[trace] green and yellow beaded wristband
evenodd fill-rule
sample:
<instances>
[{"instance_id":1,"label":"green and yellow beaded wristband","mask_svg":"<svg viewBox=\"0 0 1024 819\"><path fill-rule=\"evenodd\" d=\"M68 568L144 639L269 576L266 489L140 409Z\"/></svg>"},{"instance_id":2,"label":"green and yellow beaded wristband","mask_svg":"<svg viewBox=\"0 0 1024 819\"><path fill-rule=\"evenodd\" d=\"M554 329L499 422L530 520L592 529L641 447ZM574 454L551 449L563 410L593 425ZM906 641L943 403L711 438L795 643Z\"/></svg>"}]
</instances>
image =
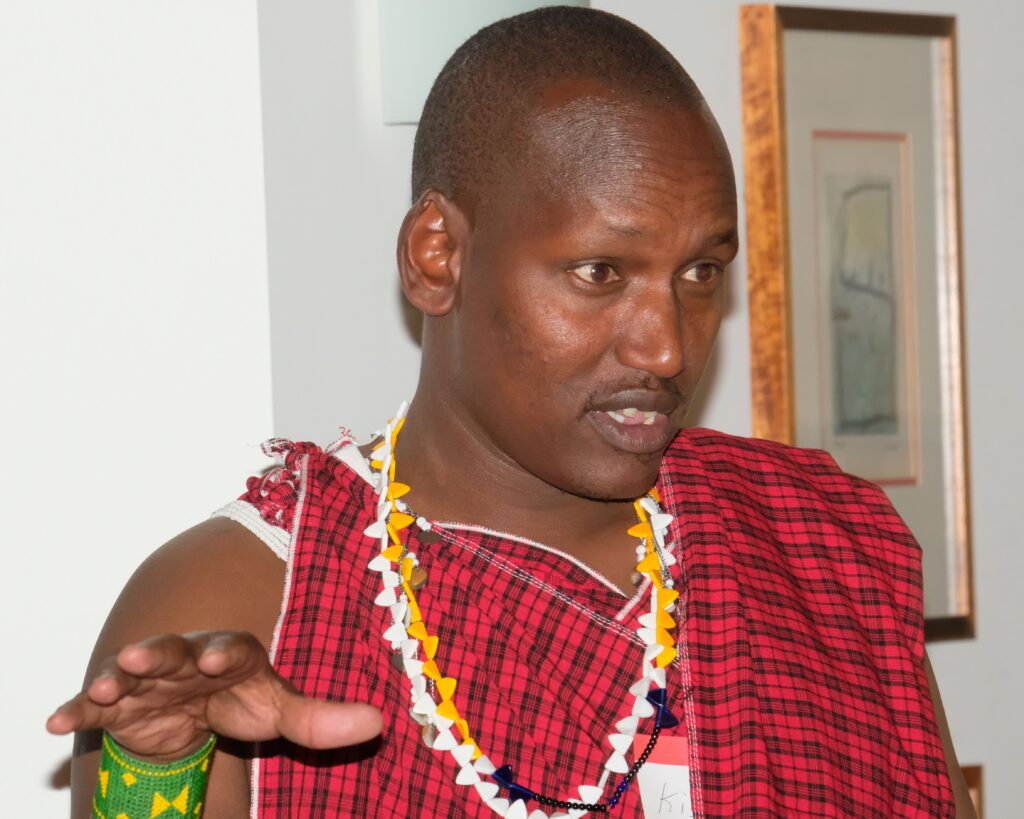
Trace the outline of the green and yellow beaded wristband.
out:
<instances>
[{"instance_id":1,"label":"green and yellow beaded wristband","mask_svg":"<svg viewBox=\"0 0 1024 819\"><path fill-rule=\"evenodd\" d=\"M93 816L102 819L151 819L178 816L201 817L216 738L213 734L206 744L188 757L165 764L155 764L136 759L126 753L108 734L104 733L98 782L93 801Z\"/></svg>"}]
</instances>

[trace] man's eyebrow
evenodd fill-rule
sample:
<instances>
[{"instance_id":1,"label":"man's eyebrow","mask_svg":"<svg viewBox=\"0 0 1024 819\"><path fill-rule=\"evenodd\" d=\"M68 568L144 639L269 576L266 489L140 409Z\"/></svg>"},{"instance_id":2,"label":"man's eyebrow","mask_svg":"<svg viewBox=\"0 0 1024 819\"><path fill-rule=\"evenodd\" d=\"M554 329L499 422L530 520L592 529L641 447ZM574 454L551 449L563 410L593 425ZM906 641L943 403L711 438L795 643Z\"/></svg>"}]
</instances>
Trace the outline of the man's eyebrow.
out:
<instances>
[{"instance_id":1,"label":"man's eyebrow","mask_svg":"<svg viewBox=\"0 0 1024 819\"><path fill-rule=\"evenodd\" d=\"M713 235L707 246L710 247L719 247L725 245L730 246L734 246L738 245L738 232L736 228L729 228L723 232Z\"/></svg>"},{"instance_id":2,"label":"man's eyebrow","mask_svg":"<svg viewBox=\"0 0 1024 819\"><path fill-rule=\"evenodd\" d=\"M625 221L609 221L603 227L610 233L626 237L633 237L649 235L650 231L639 225ZM713 235L705 246L711 248L723 246L738 246L738 233L736 228L729 228Z\"/></svg>"},{"instance_id":3,"label":"man's eyebrow","mask_svg":"<svg viewBox=\"0 0 1024 819\"><path fill-rule=\"evenodd\" d=\"M638 225L628 222L608 222L605 226L609 232L626 237L634 237L648 235L649 231Z\"/></svg>"}]
</instances>

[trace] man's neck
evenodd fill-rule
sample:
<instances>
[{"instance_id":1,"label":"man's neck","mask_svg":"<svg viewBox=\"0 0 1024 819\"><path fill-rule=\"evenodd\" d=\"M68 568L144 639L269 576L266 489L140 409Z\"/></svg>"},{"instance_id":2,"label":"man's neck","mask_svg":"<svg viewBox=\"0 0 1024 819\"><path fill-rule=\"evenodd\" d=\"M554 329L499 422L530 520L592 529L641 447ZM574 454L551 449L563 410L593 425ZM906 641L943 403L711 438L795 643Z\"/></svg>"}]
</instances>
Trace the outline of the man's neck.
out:
<instances>
[{"instance_id":1,"label":"man's neck","mask_svg":"<svg viewBox=\"0 0 1024 819\"><path fill-rule=\"evenodd\" d=\"M543 543L571 554L628 592L635 556L627 530L636 518L631 503L598 501L571 494L553 486L522 468L490 442L471 422L457 416L445 406L418 398L410 409L396 449L396 479L412 487L406 500L417 512L433 520L469 523Z\"/></svg>"}]
</instances>

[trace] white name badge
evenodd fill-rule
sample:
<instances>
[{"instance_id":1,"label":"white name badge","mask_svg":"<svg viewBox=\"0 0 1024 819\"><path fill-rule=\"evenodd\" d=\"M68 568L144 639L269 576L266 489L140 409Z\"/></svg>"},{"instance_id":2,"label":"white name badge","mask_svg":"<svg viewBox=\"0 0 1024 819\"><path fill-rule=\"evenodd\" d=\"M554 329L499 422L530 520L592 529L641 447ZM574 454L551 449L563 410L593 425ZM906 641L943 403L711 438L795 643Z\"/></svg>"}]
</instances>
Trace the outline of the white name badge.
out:
<instances>
[{"instance_id":1,"label":"white name badge","mask_svg":"<svg viewBox=\"0 0 1024 819\"><path fill-rule=\"evenodd\" d=\"M692 819L693 815L690 794L690 782L688 764L688 741L686 736L671 736L661 735L652 754L638 772L637 779L644 815L648 819L655 817L674 817L680 819ZM637 734L634 739L634 759L641 754L650 739L649 735Z\"/></svg>"}]
</instances>

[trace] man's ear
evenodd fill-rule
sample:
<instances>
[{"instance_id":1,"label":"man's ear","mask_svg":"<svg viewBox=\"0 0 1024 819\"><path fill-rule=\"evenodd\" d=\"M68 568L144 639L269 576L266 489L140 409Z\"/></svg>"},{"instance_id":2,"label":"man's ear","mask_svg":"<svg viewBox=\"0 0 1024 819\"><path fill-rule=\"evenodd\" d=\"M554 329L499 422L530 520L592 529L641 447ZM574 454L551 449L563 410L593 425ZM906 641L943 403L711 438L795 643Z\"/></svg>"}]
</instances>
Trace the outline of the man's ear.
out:
<instances>
[{"instance_id":1,"label":"man's ear","mask_svg":"<svg viewBox=\"0 0 1024 819\"><path fill-rule=\"evenodd\" d=\"M437 191L427 190L408 212L400 230L397 251L398 267L403 290L410 303L428 316L440 316L449 312L454 304L469 227L468 219L455 203Z\"/></svg>"}]
</instances>

